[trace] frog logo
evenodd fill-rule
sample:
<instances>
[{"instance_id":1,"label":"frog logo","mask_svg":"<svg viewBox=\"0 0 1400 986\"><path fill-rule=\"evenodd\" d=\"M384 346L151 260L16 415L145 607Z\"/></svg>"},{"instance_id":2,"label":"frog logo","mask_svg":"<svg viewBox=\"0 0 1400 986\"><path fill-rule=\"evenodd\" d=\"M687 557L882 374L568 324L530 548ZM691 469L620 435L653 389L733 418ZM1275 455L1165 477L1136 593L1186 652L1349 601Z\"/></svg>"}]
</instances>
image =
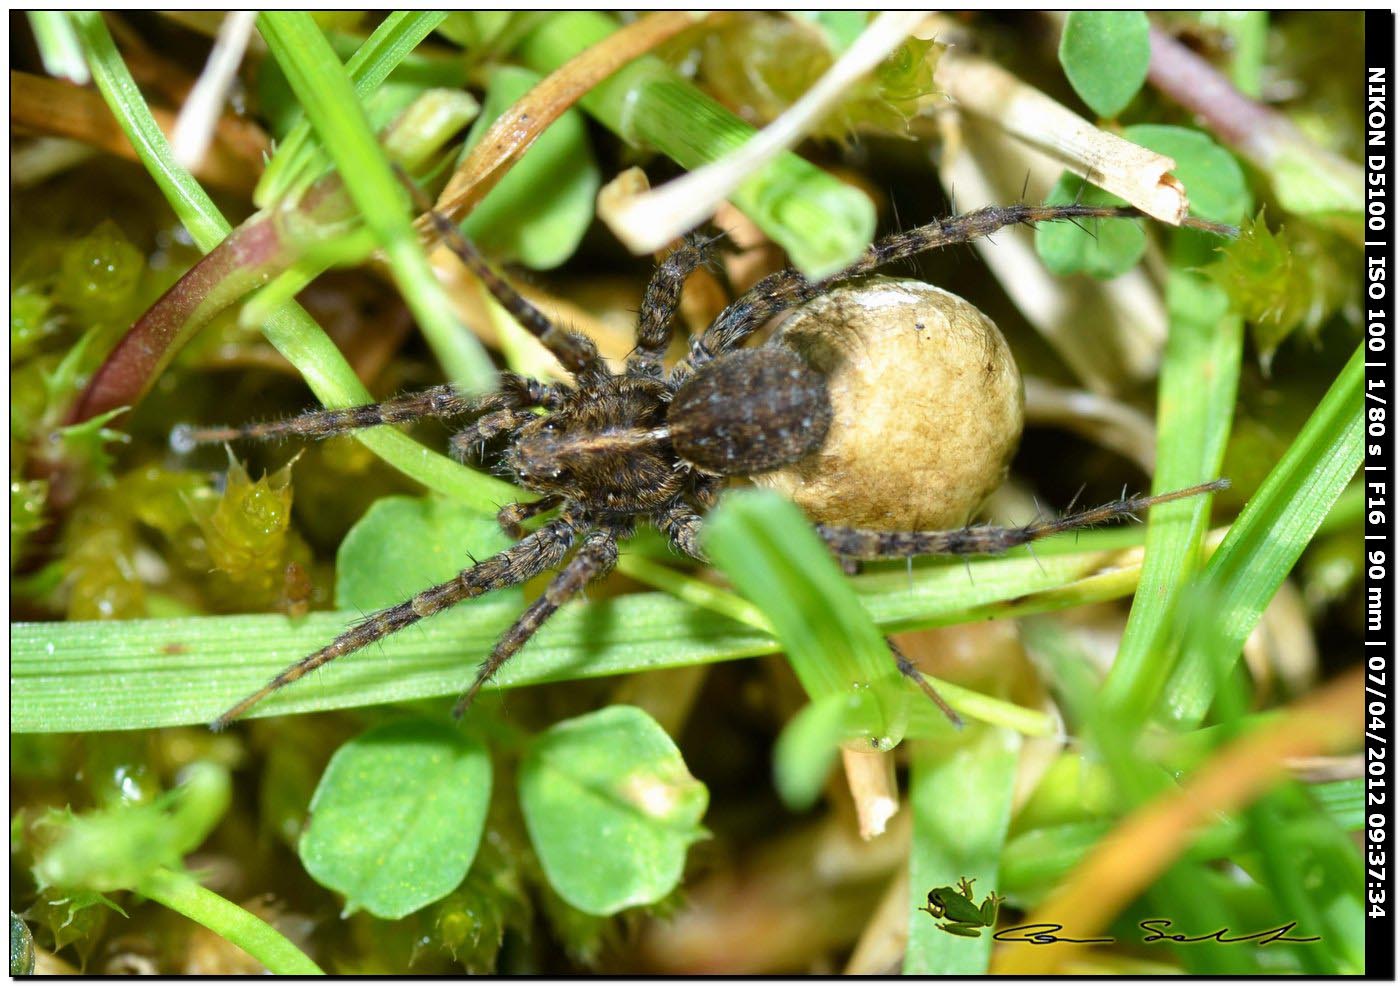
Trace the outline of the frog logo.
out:
<instances>
[{"instance_id":1,"label":"frog logo","mask_svg":"<svg viewBox=\"0 0 1400 986\"><path fill-rule=\"evenodd\" d=\"M926 912L938 922L937 927L945 932L962 937L976 938L980 937L982 929L994 927L1000 904L1005 898L992 891L980 906L975 903L972 889L974 881L965 877L958 882L957 888L948 886L937 887L927 894L928 904L917 909Z\"/></svg>"}]
</instances>

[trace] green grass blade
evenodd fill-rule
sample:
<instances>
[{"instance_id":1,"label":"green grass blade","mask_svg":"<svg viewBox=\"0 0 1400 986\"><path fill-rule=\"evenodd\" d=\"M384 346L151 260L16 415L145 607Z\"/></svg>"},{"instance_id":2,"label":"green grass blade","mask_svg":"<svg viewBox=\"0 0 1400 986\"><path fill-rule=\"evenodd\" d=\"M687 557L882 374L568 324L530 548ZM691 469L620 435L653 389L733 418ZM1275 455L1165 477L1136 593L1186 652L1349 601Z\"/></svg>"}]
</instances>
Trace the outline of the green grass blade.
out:
<instances>
[{"instance_id":1,"label":"green grass blade","mask_svg":"<svg viewBox=\"0 0 1400 986\"><path fill-rule=\"evenodd\" d=\"M165 137L115 47L100 14L89 10L69 14L98 88L146 169L182 223L206 254L230 232L231 228L212 201L189 172L176 161Z\"/></svg>"},{"instance_id":2,"label":"green grass blade","mask_svg":"<svg viewBox=\"0 0 1400 986\"><path fill-rule=\"evenodd\" d=\"M1189 726L1199 723L1207 711L1221 677L1235 665L1245 641L1278 588L1360 466L1364 456L1363 391L1363 351L1359 346L1299 435L1243 510L1203 574L1198 597L1199 609L1188 623L1194 628L1166 694L1168 712L1176 722Z\"/></svg>"},{"instance_id":3,"label":"green grass blade","mask_svg":"<svg viewBox=\"0 0 1400 986\"><path fill-rule=\"evenodd\" d=\"M12 731L57 732L139 728L207 722L247 691L326 642L363 613L317 611L295 622L277 614L102 622L22 623L11 625ZM773 637L725 619L706 609L657 592L564 607L492 681L504 687L683 666L768 654L781 649ZM1139 570L1120 553L1091 551L1049 557L990 559L971 564L972 579L962 565L861 576L850 581L882 633L1054 610L1122 597L1132 591ZM271 715L360 706L458 694L499 634L520 613L509 600L487 597L478 604L476 620L428 619L368 650L344 658L263 703L253 715ZM989 697L949 690L948 699L966 715L1013 723L1025 732L1044 733L1045 721L1028 710L1016 716ZM918 727L921 702L911 704L911 728ZM1082 538L1088 548L1097 538L1091 533Z\"/></svg>"},{"instance_id":4,"label":"green grass blade","mask_svg":"<svg viewBox=\"0 0 1400 986\"><path fill-rule=\"evenodd\" d=\"M324 975L323 971L307 956L270 925L250 912L201 886L188 875L168 869L159 869L144 879L138 888L139 893L193 920L241 948L276 975Z\"/></svg>"},{"instance_id":5,"label":"green grass blade","mask_svg":"<svg viewBox=\"0 0 1400 986\"><path fill-rule=\"evenodd\" d=\"M26 12L44 68L50 75L83 85L90 81L89 69L73 27L64 12L51 10L32 10Z\"/></svg>"},{"instance_id":6,"label":"green grass blade","mask_svg":"<svg viewBox=\"0 0 1400 986\"><path fill-rule=\"evenodd\" d=\"M199 248L208 253L229 234L232 228L200 185L174 158L171 149L119 55L99 14L77 11L70 15L99 89L142 162ZM319 400L330 408L371 402L372 397L333 342L298 304L290 304L279 310L262 326L265 337L296 367ZM513 486L472 470L430 450L395 429L380 428L356 433L356 438L391 465L427 487L484 511L493 511L499 504L521 496Z\"/></svg>"},{"instance_id":7,"label":"green grass blade","mask_svg":"<svg viewBox=\"0 0 1400 986\"><path fill-rule=\"evenodd\" d=\"M1167 294L1170 330L1159 390L1157 467L1152 492L1163 492L1218 478L1233 417L1243 341L1243 319L1230 312L1226 293L1202 275L1186 269L1186 260L1180 256L1169 275ZM1141 590L1135 598L1116 660L1102 688L1102 701L1130 721L1142 723L1154 705L1170 670L1177 611L1191 578L1200 565L1202 540L1209 517L1210 497L1199 497L1154 507L1148 520L1147 553ZM1178 254L1188 248L1178 244Z\"/></svg>"},{"instance_id":8,"label":"green grass blade","mask_svg":"<svg viewBox=\"0 0 1400 986\"><path fill-rule=\"evenodd\" d=\"M1310 794L1328 813L1341 828L1348 832L1359 832L1365 827L1365 813L1364 781L1360 778L1348 778L1310 785L1308 789Z\"/></svg>"},{"instance_id":9,"label":"green grass blade","mask_svg":"<svg viewBox=\"0 0 1400 986\"><path fill-rule=\"evenodd\" d=\"M430 11L392 11L344 64L359 99L367 98L388 76L447 16L446 12ZM292 126L269 162L253 194L254 203L263 208L282 198L302 176L319 155L313 143L311 124L303 118Z\"/></svg>"},{"instance_id":10,"label":"green grass blade","mask_svg":"<svg viewBox=\"0 0 1400 986\"><path fill-rule=\"evenodd\" d=\"M376 138L343 65L308 12L268 10L259 16L259 27L311 123L336 166L348 194L383 247L401 291L423 333L450 378L473 391L491 390L497 380L494 365L477 339L457 322L411 223L406 194Z\"/></svg>"},{"instance_id":11,"label":"green grass blade","mask_svg":"<svg viewBox=\"0 0 1400 986\"><path fill-rule=\"evenodd\" d=\"M895 667L885 643L826 548L815 535L805 516L792 503L769 491L747 490L731 494L711 514L703 531L705 549L719 569L769 617L810 699L849 693L852 687L888 677Z\"/></svg>"},{"instance_id":12,"label":"green grass blade","mask_svg":"<svg viewBox=\"0 0 1400 986\"><path fill-rule=\"evenodd\" d=\"M975 881L974 890L978 902L998 887L998 865L1007 833L1021 737L1003 730L983 729L969 742L948 753L932 744L915 748L910 789L910 808L915 814L910 858L909 941L902 970L909 975L985 975L991 953L993 929L984 929L978 938L961 937L939 929L934 919L917 908L927 905L927 893L939 886L953 886L964 877Z\"/></svg>"}]
</instances>

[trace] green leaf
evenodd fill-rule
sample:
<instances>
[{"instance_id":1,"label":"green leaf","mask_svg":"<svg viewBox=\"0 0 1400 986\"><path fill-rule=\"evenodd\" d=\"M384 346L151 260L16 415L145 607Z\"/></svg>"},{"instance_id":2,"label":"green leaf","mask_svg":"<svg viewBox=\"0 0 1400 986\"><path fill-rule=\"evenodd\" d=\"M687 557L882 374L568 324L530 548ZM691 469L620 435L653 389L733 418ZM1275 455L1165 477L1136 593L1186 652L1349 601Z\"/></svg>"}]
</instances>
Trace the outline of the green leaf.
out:
<instances>
[{"instance_id":1,"label":"green leaf","mask_svg":"<svg viewBox=\"0 0 1400 986\"><path fill-rule=\"evenodd\" d=\"M502 36L516 13L511 11L496 10L492 11L461 11L450 13L437 29L438 33L468 50L471 55L479 57L483 54L479 50Z\"/></svg>"},{"instance_id":2,"label":"green leaf","mask_svg":"<svg viewBox=\"0 0 1400 986\"><path fill-rule=\"evenodd\" d=\"M1223 48L1228 52L1230 80L1240 92L1254 99L1260 98L1269 38L1269 13L1264 10L1205 10L1194 14L1203 25L1220 31L1228 38Z\"/></svg>"},{"instance_id":3,"label":"green leaf","mask_svg":"<svg viewBox=\"0 0 1400 986\"><path fill-rule=\"evenodd\" d=\"M1065 276L1082 273L1101 279L1109 279L1125 273L1137 264L1145 250L1146 238L1139 221L1115 219L1111 220L1088 219L1080 224L1066 222L1042 223L1034 230L1036 249L1048 269L1056 275ZM1048 204L1125 205L1122 199L1087 183L1084 179L1065 171L1045 199Z\"/></svg>"},{"instance_id":4,"label":"green leaf","mask_svg":"<svg viewBox=\"0 0 1400 986\"><path fill-rule=\"evenodd\" d=\"M1146 14L1140 11L1102 11L1081 10L1072 12L1067 16L1059 47L1059 59L1072 86L1083 101L1101 117L1113 117L1126 108L1146 80L1150 58L1149 23Z\"/></svg>"},{"instance_id":5,"label":"green leaf","mask_svg":"<svg viewBox=\"0 0 1400 986\"><path fill-rule=\"evenodd\" d=\"M845 51L860 35L868 25L870 18L869 11L843 10L794 11L791 16L811 23L819 29L833 54L839 54Z\"/></svg>"},{"instance_id":6,"label":"green leaf","mask_svg":"<svg viewBox=\"0 0 1400 986\"><path fill-rule=\"evenodd\" d=\"M399 604L424 588L448 580L472 564L473 557L483 559L511 544L493 518L440 497L390 496L377 500L344 538L337 553L336 601L341 608L371 611ZM494 599L520 599L519 587L492 594ZM476 601L468 601L451 611L469 611Z\"/></svg>"},{"instance_id":7,"label":"green leaf","mask_svg":"<svg viewBox=\"0 0 1400 986\"><path fill-rule=\"evenodd\" d=\"M927 905L927 894L936 887L954 885L964 877L975 881L978 900L998 888L998 863L1006 838L1020 747L1020 737L1004 730L982 729L953 751L930 743L915 746L909 800L914 816L909 868L909 942L902 971L909 975L969 975L986 973L992 945L990 928L977 938L960 937L939 929L935 920L918 908Z\"/></svg>"},{"instance_id":8,"label":"green leaf","mask_svg":"<svg viewBox=\"0 0 1400 986\"><path fill-rule=\"evenodd\" d=\"M1282 148L1268 165L1275 195L1286 211L1303 215L1335 214L1341 230L1355 230L1355 239L1360 239L1362 189L1360 168L1343 159L1322 153L1314 147L1287 146Z\"/></svg>"},{"instance_id":9,"label":"green leaf","mask_svg":"<svg viewBox=\"0 0 1400 986\"><path fill-rule=\"evenodd\" d=\"M1234 155L1200 131L1182 127L1152 124L1139 124L1125 128L1123 136L1134 143L1173 158L1177 164L1172 173L1184 186L1190 201L1190 214L1219 222L1237 225L1249 214L1253 201L1242 170Z\"/></svg>"},{"instance_id":10,"label":"green leaf","mask_svg":"<svg viewBox=\"0 0 1400 986\"><path fill-rule=\"evenodd\" d=\"M1191 215L1236 225L1250 212L1252 200L1241 169L1235 157L1202 132L1179 127L1142 124L1126 128L1122 135L1135 143L1173 158L1177 162L1173 173L1187 189ZM1139 221L1091 220L1085 223L1049 223L1040 225L1035 233L1037 251L1048 268L1059 276L1083 273L1106 280L1129 271L1140 259L1147 243ZM1082 203L1093 205L1126 205L1123 200L1087 183L1082 178L1065 171L1046 198L1048 204Z\"/></svg>"},{"instance_id":11,"label":"green leaf","mask_svg":"<svg viewBox=\"0 0 1400 986\"><path fill-rule=\"evenodd\" d=\"M550 883L565 901L588 914L610 915L629 907L654 903L670 893L680 880L688 846L707 835L699 823L709 801L706 787L691 776L669 735L641 709L618 704L556 725L532 741L520 768L520 799L526 823L537 854Z\"/></svg>"},{"instance_id":12,"label":"green leaf","mask_svg":"<svg viewBox=\"0 0 1400 986\"><path fill-rule=\"evenodd\" d=\"M484 746L440 721L421 718L395 721L371 729L342 746L332 758L311 801L309 825L298 849L303 863L316 882L346 896L345 914L363 909L383 919L399 919L447 895L462 882L475 856L484 826L491 790L491 763Z\"/></svg>"},{"instance_id":13,"label":"green leaf","mask_svg":"<svg viewBox=\"0 0 1400 986\"><path fill-rule=\"evenodd\" d=\"M472 94L454 89L430 89L419 94L382 132L384 148L390 159L414 176L433 165L436 158L462 128L475 119L481 110Z\"/></svg>"},{"instance_id":14,"label":"green leaf","mask_svg":"<svg viewBox=\"0 0 1400 986\"><path fill-rule=\"evenodd\" d=\"M462 226L467 236L485 252L500 261L517 261L537 271L557 267L573 254L593 218L596 196L602 177L593 154L582 114L571 108L545 130L520 159L474 209ZM492 123L543 78L528 69L504 65L492 71L482 111L474 124L461 154L464 158L482 138Z\"/></svg>"}]
</instances>

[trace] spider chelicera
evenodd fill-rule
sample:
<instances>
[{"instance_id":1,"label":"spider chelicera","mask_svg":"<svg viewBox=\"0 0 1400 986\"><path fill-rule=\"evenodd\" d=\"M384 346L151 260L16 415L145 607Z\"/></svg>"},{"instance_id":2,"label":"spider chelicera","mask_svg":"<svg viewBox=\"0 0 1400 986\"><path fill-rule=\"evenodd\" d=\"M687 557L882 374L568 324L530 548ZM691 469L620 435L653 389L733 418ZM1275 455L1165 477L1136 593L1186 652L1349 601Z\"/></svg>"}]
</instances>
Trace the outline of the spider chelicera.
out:
<instances>
[{"instance_id":1,"label":"spider chelicera","mask_svg":"<svg viewBox=\"0 0 1400 986\"><path fill-rule=\"evenodd\" d=\"M662 365L684 281L707 260L713 242L692 235L659 266L645 290L635 346L621 373L612 373L589 338L553 324L500 277L447 218L431 213L439 234L509 312L553 353L574 378L572 384L549 384L504 372L497 391L473 398L447 384L373 405L311 411L286 420L232 428L180 429L174 444L292 436L318 438L374 426L430 418L474 418L451 439L454 456L466 460L493 438L505 437L503 468L538 499L502 507L498 521L518 542L455 576L352 626L321 649L290 666L220 716L213 728L225 727L271 693L342 655L351 653L466 599L520 583L563 564L545 590L501 637L454 708L460 717L484 683L566 602L616 564L619 541L630 536L639 520L654 524L682 553L703 561L700 528L727 478L761 473L799 461L821 447L832 419L825 379L793 352L777 347L741 348L769 319L893 262L1020 224L1139 216L1134 209L1081 205L987 207L880 239L858 262L828 278L812 281L791 268L769 275L725 308L668 373ZM1128 516L1159 503L1214 491L1228 484L1221 480L1151 497L1132 497L1022 527L977 526L947 531L890 531L817 524L816 531L839 557L854 559L998 553L1058 533ZM941 700L907 660L892 648L895 664L942 706ZM556 510L555 516L528 534L521 527L527 519Z\"/></svg>"}]
</instances>

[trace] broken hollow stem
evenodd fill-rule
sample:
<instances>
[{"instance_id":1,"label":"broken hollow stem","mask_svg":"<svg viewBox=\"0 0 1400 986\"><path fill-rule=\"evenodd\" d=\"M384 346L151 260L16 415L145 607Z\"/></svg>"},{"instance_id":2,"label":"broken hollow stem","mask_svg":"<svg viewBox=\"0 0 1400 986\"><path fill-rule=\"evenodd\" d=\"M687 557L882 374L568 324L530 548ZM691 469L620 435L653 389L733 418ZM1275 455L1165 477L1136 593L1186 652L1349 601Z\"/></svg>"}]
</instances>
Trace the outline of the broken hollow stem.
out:
<instances>
[{"instance_id":1,"label":"broken hollow stem","mask_svg":"<svg viewBox=\"0 0 1400 986\"><path fill-rule=\"evenodd\" d=\"M992 123L1022 141L1051 156L1093 184L1124 199L1146 215L1174 226L1186 219L1189 202L1184 187L1171 173L1177 162L1099 128L993 62L986 59L949 50L940 60L935 73L935 83L950 95L960 108Z\"/></svg>"},{"instance_id":2,"label":"broken hollow stem","mask_svg":"<svg viewBox=\"0 0 1400 986\"><path fill-rule=\"evenodd\" d=\"M889 821L899 810L898 790L893 757L891 752L846 746L841 747L842 762L855 807L860 835L867 841L884 833Z\"/></svg>"}]
</instances>

